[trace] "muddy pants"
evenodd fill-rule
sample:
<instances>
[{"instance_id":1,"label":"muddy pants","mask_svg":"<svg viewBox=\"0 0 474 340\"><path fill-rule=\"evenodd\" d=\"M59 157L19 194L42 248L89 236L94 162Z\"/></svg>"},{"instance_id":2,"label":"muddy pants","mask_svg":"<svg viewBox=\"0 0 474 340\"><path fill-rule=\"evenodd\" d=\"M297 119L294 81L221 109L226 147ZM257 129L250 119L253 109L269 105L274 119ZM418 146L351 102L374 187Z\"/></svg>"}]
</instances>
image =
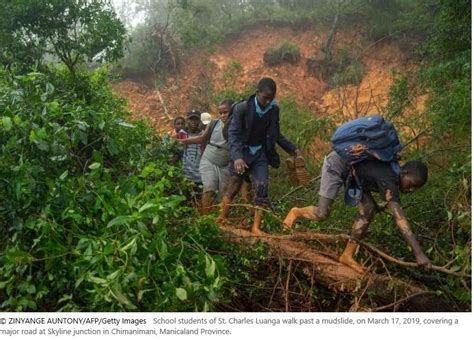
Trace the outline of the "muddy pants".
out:
<instances>
[{"instance_id":1,"label":"muddy pants","mask_svg":"<svg viewBox=\"0 0 474 340\"><path fill-rule=\"evenodd\" d=\"M244 174L240 175L235 172L234 166L234 162L232 160L229 164L229 170L230 176L238 176L243 178L250 175L255 189L255 205L265 205L269 204L268 191L268 184L269 172L268 168L269 164L268 159L263 149L259 150L255 155L251 155L248 149L245 147L243 154L243 159L248 166Z\"/></svg>"}]
</instances>

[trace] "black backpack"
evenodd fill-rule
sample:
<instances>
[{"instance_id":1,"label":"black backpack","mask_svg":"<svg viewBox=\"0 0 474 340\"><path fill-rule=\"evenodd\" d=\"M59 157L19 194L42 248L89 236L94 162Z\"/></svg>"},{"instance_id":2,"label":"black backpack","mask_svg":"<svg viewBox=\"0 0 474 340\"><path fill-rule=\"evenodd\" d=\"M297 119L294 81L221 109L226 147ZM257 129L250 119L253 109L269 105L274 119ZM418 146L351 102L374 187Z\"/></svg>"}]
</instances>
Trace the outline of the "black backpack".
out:
<instances>
[{"instance_id":1,"label":"black backpack","mask_svg":"<svg viewBox=\"0 0 474 340\"><path fill-rule=\"evenodd\" d=\"M237 105L243 102L246 102L246 100L242 100L233 104L230 111L229 116L226 121L223 128L223 136L226 141L228 141L228 132L229 128L233 115L236 105ZM247 112L247 107L246 110Z\"/></svg>"}]
</instances>

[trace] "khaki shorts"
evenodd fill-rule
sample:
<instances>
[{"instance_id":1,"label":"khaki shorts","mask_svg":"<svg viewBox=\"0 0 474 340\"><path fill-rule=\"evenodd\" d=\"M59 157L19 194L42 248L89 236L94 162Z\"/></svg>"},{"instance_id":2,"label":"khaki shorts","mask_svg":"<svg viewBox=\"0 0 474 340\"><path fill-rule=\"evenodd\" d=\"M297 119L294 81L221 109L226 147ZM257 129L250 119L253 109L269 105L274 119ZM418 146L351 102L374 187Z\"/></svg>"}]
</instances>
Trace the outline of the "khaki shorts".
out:
<instances>
[{"instance_id":1,"label":"khaki shorts","mask_svg":"<svg viewBox=\"0 0 474 340\"><path fill-rule=\"evenodd\" d=\"M217 198L219 202L225 192L225 188L228 182L229 176L229 171L227 165L220 167L211 162L206 158L204 156L201 160L199 170L201 177L203 185L203 192L207 192L212 191L217 193Z\"/></svg>"},{"instance_id":2,"label":"khaki shorts","mask_svg":"<svg viewBox=\"0 0 474 340\"><path fill-rule=\"evenodd\" d=\"M334 151L333 151L325 157L322 169L321 175L319 195L330 199L335 200L341 187L345 184L345 179L348 173L348 167L344 160Z\"/></svg>"}]
</instances>

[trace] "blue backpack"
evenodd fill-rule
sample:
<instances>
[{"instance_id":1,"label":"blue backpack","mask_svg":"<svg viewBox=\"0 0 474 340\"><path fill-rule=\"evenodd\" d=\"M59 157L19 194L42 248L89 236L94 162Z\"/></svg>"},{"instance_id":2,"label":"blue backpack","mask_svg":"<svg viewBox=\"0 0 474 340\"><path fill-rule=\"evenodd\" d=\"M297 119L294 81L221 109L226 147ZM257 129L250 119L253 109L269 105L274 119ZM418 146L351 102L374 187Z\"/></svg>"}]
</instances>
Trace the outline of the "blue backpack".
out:
<instances>
[{"instance_id":1,"label":"blue backpack","mask_svg":"<svg viewBox=\"0 0 474 340\"><path fill-rule=\"evenodd\" d=\"M351 166L365 160L371 159L375 159L387 162L396 162L398 153L402 148L396 131L392 123L385 121L381 115L371 115L347 122L339 127L335 132L331 139L333 148L338 154L342 158Z\"/></svg>"},{"instance_id":2,"label":"blue backpack","mask_svg":"<svg viewBox=\"0 0 474 340\"><path fill-rule=\"evenodd\" d=\"M385 162L389 162L393 170L396 174L400 174L400 167L398 163L398 153L402 148L396 131L392 123L385 121L381 115L371 115L347 122L340 126L335 132L331 139L333 149L347 164L351 166L365 160L379 160ZM360 201L362 194L362 188L359 180L354 171L350 171L346 184L345 200L348 205L355 205Z\"/></svg>"}]
</instances>

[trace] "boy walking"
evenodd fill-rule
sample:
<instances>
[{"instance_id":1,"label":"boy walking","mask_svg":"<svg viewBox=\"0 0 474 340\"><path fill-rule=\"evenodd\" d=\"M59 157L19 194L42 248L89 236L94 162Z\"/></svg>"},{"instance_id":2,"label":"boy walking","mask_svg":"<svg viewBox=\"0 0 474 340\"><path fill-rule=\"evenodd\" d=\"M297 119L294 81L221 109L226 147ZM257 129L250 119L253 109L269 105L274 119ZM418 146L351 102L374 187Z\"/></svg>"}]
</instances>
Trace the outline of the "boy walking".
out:
<instances>
[{"instance_id":1,"label":"boy walking","mask_svg":"<svg viewBox=\"0 0 474 340\"><path fill-rule=\"evenodd\" d=\"M280 133L279 114L279 108L275 100L276 90L276 83L270 78L262 78L258 83L256 93L246 101L236 104L228 130L228 137L230 145L230 158L229 171L230 175L229 184L223 197L221 213L218 220L222 221L226 219L233 199L238 192L244 177L250 175L255 188L255 205L262 207L269 204L268 191L268 166L276 167L280 166L280 158L275 148L277 143L288 153L295 156L299 155L299 150ZM260 226L263 216L262 209L256 209L252 229L252 234L261 235Z\"/></svg>"},{"instance_id":2,"label":"boy walking","mask_svg":"<svg viewBox=\"0 0 474 340\"><path fill-rule=\"evenodd\" d=\"M184 150L183 155L183 162L184 176L189 180L195 184L193 196L199 196L200 190L201 192L200 186L202 186L202 182L199 170L199 166L201 159L202 152L200 144L188 144ZM186 117L187 133L187 138L191 138L195 137L200 136L202 132L199 127L201 120L200 121L201 113L195 110L191 110L193 111L188 112Z\"/></svg>"}]
</instances>

